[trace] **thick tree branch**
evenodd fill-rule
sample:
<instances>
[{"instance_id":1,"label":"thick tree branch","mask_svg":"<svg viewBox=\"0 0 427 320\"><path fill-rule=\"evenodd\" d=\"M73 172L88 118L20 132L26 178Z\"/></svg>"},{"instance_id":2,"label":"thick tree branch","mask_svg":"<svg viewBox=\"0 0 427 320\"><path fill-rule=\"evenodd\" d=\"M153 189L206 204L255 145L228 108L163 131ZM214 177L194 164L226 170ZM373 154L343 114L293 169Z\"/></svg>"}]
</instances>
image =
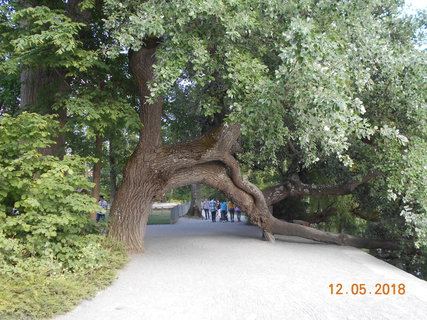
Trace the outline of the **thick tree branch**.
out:
<instances>
[{"instance_id":1,"label":"thick tree branch","mask_svg":"<svg viewBox=\"0 0 427 320\"><path fill-rule=\"evenodd\" d=\"M240 188L229 174L230 172L226 166L220 162L212 162L212 163L197 165L191 168L180 169L172 175L164 189L165 192L171 189L194 183L203 183L223 192L227 197L232 198L238 202L244 210L251 214L251 220L257 215L255 210L259 210L254 196L247 190ZM293 236L297 236L322 242L353 246L363 248L374 248L395 249L400 248L398 244L392 241L367 239L349 235L323 231L308 227L286 222L275 218L269 214L267 209L267 214L269 229L264 229L265 236L269 237L273 234L279 234Z\"/></svg>"},{"instance_id":2,"label":"thick tree branch","mask_svg":"<svg viewBox=\"0 0 427 320\"><path fill-rule=\"evenodd\" d=\"M351 214L367 221L376 222L380 221L380 216L377 214L373 215L368 213L369 212L364 212L360 207L358 208L352 209L350 212Z\"/></svg>"},{"instance_id":3,"label":"thick tree branch","mask_svg":"<svg viewBox=\"0 0 427 320\"><path fill-rule=\"evenodd\" d=\"M323 242L365 248L376 248L395 249L399 248L398 243L391 241L367 239L345 234L326 232L312 228L279 220L273 217L269 211L262 192L255 186L240 177L240 168L237 161L230 155L224 155L221 162L218 161L214 162L196 165L190 168L184 168L176 171L169 179L163 191L166 192L171 189L182 186L194 183L201 183L206 184L222 192L228 197L238 201L242 208L249 213L252 221L263 229L265 237L269 240L274 241L273 234L278 234L296 236Z\"/></svg>"},{"instance_id":4,"label":"thick tree branch","mask_svg":"<svg viewBox=\"0 0 427 320\"><path fill-rule=\"evenodd\" d=\"M236 185L237 186L252 196L254 204L253 210L250 214L251 221L256 224L260 227L265 231L270 230L270 221L269 216L271 215L267 204L264 196L261 190L253 184L248 181L244 180L241 175L239 162L230 154L225 154L221 159L230 169L231 178ZM271 242L273 239L270 235L266 235Z\"/></svg>"},{"instance_id":5,"label":"thick tree branch","mask_svg":"<svg viewBox=\"0 0 427 320\"><path fill-rule=\"evenodd\" d=\"M270 241L274 241L274 236L269 232L270 228L270 214L262 193L257 187L241 178L240 173L240 167L237 161L230 155L224 155L222 163L218 161L194 166L190 168L180 169L173 174L165 187L164 192L177 187L194 183L204 183L222 192L228 197L238 202L242 209L247 212L252 222L256 224L263 229L265 238Z\"/></svg>"},{"instance_id":6,"label":"thick tree branch","mask_svg":"<svg viewBox=\"0 0 427 320\"><path fill-rule=\"evenodd\" d=\"M202 183L210 186L224 193L227 197L232 198L239 202L243 210L248 212L252 212L254 205L252 196L236 186L228 174L227 169L221 162L212 162L210 163L196 165L190 168L186 168L178 170L171 176L164 188L164 192L178 187L196 183Z\"/></svg>"},{"instance_id":7,"label":"thick tree branch","mask_svg":"<svg viewBox=\"0 0 427 320\"><path fill-rule=\"evenodd\" d=\"M141 101L140 110L140 119L143 125L141 128L140 137L138 148L145 150L153 150L157 148L161 145L161 120L163 103L162 99L160 99L154 103L150 104L147 99L150 95L150 91L148 85L154 78L154 73L153 66L155 62L155 55L156 49L159 44L159 39L155 38L151 39L148 39L144 47L137 51L129 50L129 63L131 72L136 82L138 90L138 94Z\"/></svg>"},{"instance_id":8,"label":"thick tree branch","mask_svg":"<svg viewBox=\"0 0 427 320\"><path fill-rule=\"evenodd\" d=\"M240 136L240 126L237 124L222 124L222 125L213 129L201 137L199 138L169 146L165 145L157 152L157 156L163 159L166 166L157 168L160 170L174 171L179 169L192 167L192 166L222 159L224 154L228 154L232 151Z\"/></svg>"},{"instance_id":9,"label":"thick tree branch","mask_svg":"<svg viewBox=\"0 0 427 320\"><path fill-rule=\"evenodd\" d=\"M264 190L263 193L269 206L291 196L313 196L336 195L344 195L351 194L358 186L367 182L380 175L378 171L373 171L362 177L355 177L341 184L329 185L316 185L306 184L302 182L297 174L292 175L289 179L282 184L274 186Z\"/></svg>"}]
</instances>

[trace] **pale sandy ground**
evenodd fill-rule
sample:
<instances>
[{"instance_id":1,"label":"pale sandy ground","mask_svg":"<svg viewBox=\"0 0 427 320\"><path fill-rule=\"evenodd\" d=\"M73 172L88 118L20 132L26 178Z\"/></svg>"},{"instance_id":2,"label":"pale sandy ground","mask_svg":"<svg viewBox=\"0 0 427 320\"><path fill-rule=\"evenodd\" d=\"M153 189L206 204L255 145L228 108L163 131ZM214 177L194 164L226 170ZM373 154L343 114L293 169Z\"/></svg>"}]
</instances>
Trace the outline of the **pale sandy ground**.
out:
<instances>
[{"instance_id":1,"label":"pale sandy ground","mask_svg":"<svg viewBox=\"0 0 427 320\"><path fill-rule=\"evenodd\" d=\"M427 283L357 249L309 242L298 238L286 238L273 244L260 240L261 233L259 229L242 223L219 223L181 218L176 225L149 226L147 230L145 254L132 256L129 264L119 272L119 277L114 284L89 301L85 301L68 314L55 318L59 320L105 320L210 319L245 319L376 319L427 319ZM383 284L405 284L406 294L374 295L376 283ZM366 284L367 295L351 295L351 284ZM344 285L343 295L331 295L329 286L332 282Z\"/></svg>"}]
</instances>

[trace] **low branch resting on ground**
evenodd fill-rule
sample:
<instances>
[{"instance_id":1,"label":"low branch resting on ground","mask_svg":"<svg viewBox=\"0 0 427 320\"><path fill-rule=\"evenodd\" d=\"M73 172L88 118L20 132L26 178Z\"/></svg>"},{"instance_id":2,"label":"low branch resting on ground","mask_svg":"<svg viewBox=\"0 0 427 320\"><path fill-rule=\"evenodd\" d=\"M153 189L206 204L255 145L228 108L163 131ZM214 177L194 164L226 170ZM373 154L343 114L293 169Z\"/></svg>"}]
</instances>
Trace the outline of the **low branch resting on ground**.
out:
<instances>
[{"instance_id":1,"label":"low branch resting on ground","mask_svg":"<svg viewBox=\"0 0 427 320\"><path fill-rule=\"evenodd\" d=\"M267 208L261 192L258 193L251 188L258 188L240 178L236 179L238 172L235 161L229 157L223 158L227 164L234 166L236 171L228 170L228 166L223 163L218 161L207 164L198 165L194 167L180 170L173 175L169 181L166 190L193 183L203 183L223 192L228 197L238 201L244 210L248 212L252 221L264 230L264 234L270 242L272 234L277 234L301 237L317 241L342 245L346 245L363 248L372 248L399 249L397 242L383 240L367 239L350 235L323 231L312 228L290 223L274 218Z\"/></svg>"}]
</instances>

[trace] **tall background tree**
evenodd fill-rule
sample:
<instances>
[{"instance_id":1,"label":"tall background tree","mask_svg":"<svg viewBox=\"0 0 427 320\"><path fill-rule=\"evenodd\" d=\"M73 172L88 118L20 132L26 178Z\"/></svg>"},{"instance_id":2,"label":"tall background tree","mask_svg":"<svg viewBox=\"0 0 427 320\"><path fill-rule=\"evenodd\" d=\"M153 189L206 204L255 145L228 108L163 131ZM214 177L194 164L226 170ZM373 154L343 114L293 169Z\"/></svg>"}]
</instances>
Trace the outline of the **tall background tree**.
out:
<instances>
[{"instance_id":1,"label":"tall background tree","mask_svg":"<svg viewBox=\"0 0 427 320\"><path fill-rule=\"evenodd\" d=\"M112 41L103 25L102 2L73 0L65 2L57 1L5 1L2 7L3 27L1 48L4 58L0 67L5 77L3 90L5 99L12 99L14 91L12 86L20 86L18 98L19 106L10 102L3 108L5 112L19 113L25 111L55 115L61 125L53 144L44 148L42 152L47 155L63 156L66 152L94 157L95 161L92 171L94 186L92 192L93 198L98 198L100 193L102 154L104 141L113 141L114 135L131 135L138 131L138 124L135 118L133 87L128 74L125 59L119 58L114 61L102 54L102 49ZM94 145L89 146L85 141Z\"/></svg>"}]
</instances>

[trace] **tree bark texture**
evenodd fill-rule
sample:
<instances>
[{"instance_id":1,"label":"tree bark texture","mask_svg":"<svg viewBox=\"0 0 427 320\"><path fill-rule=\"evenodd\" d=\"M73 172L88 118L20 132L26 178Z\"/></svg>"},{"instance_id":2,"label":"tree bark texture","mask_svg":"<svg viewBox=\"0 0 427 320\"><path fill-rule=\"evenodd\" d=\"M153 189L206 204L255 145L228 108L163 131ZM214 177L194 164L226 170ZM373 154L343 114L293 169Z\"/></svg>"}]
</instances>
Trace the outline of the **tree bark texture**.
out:
<instances>
[{"instance_id":1,"label":"tree bark texture","mask_svg":"<svg viewBox=\"0 0 427 320\"><path fill-rule=\"evenodd\" d=\"M189 210L187 214L187 216L199 218L203 218L203 216L201 212L202 208L201 207L201 185L198 183L194 184L191 184L191 202Z\"/></svg>"},{"instance_id":2,"label":"tree bark texture","mask_svg":"<svg viewBox=\"0 0 427 320\"><path fill-rule=\"evenodd\" d=\"M286 184L262 192L256 186L242 178L238 161L232 155L238 148L238 142L241 127L237 124L221 124L199 138L173 145L163 145L160 136L162 108L162 100L149 104L145 97L151 96L147 83L154 77L153 66L155 59L155 51L158 44L158 39L148 39L145 46L138 51L131 51L129 55L130 68L136 82L141 102L140 117L143 125L140 134L140 140L133 154L126 164L123 182L117 193L111 211L112 223L109 235L128 244L130 251L144 252L144 231L152 203L160 199L167 191L181 186L202 183L221 191L229 198L239 203L243 210L247 212L252 223L262 228L264 239L274 242L274 234L296 235L319 241L370 248L383 247L390 244L340 234L336 234L282 221L273 217L269 208L276 202L297 192L322 194L321 189L332 194L344 194L342 188L347 188L345 192L349 192L363 182L356 180L339 186L305 186L296 175Z\"/></svg>"},{"instance_id":3,"label":"tree bark texture","mask_svg":"<svg viewBox=\"0 0 427 320\"><path fill-rule=\"evenodd\" d=\"M110 180L109 187L110 185L110 203L113 203L114 201L115 196L117 188L117 160L116 160L114 144L112 137L109 141L109 160L110 168L109 172Z\"/></svg>"},{"instance_id":4,"label":"tree bark texture","mask_svg":"<svg viewBox=\"0 0 427 320\"><path fill-rule=\"evenodd\" d=\"M129 56L130 68L136 82L140 99L140 118L143 125L140 132L140 140L134 152L125 166L123 181L116 195L110 214L112 222L110 232L111 236L128 244L130 252L144 252L143 237L152 203L162 194L161 186L163 182L162 174L157 167L159 162L157 153L161 147L161 138L160 134L161 126L162 100L160 100L152 104L148 103L146 97L151 96L148 87L148 82L154 78L153 66L155 59L155 51L158 44L157 39L152 39L147 45L138 51L130 51Z\"/></svg>"},{"instance_id":5,"label":"tree bark texture","mask_svg":"<svg viewBox=\"0 0 427 320\"><path fill-rule=\"evenodd\" d=\"M71 89L66 77L67 71L65 68L49 68L39 65L33 65L31 66L23 66L20 78L21 82L20 95L20 107L24 109L44 114L49 114L56 115L60 125L60 130L54 138L53 136L54 144L40 150L43 155L52 155L61 158L65 155L65 135L63 129L67 120L67 113L66 109L61 109L57 110L52 107L58 101L58 97L63 96ZM89 23L91 15L90 10L81 10L80 5L83 0L70 0L66 2L65 8L68 15L74 22ZM41 4L37 1L32 1L20 0L17 2L26 8L34 7ZM28 28L28 21L25 20L20 22L20 28ZM82 32L89 31L81 31L79 37L81 40L84 36ZM90 38L94 36L90 34L86 36ZM58 5L52 4L53 8Z\"/></svg>"},{"instance_id":6,"label":"tree bark texture","mask_svg":"<svg viewBox=\"0 0 427 320\"><path fill-rule=\"evenodd\" d=\"M102 166L101 164L102 154L103 138L100 136L96 136L95 145L95 157L98 161L94 164L93 168L93 172L92 181L94 184L94 186L92 190L92 197L96 199L99 199L100 195L101 183L101 170ZM96 218L96 212L90 215L91 220Z\"/></svg>"},{"instance_id":7,"label":"tree bark texture","mask_svg":"<svg viewBox=\"0 0 427 320\"><path fill-rule=\"evenodd\" d=\"M368 239L340 233L327 232L293 223L290 223L271 217L272 225L271 233L292 236L296 236L321 242L352 246L359 248L369 248L373 249L378 248L389 249L393 250L399 248L398 243L392 241L384 240Z\"/></svg>"},{"instance_id":8,"label":"tree bark texture","mask_svg":"<svg viewBox=\"0 0 427 320\"><path fill-rule=\"evenodd\" d=\"M370 172L370 173L362 177L357 178L355 177L341 184L327 185L314 185L304 184L296 173L292 175L283 183L263 190L264 197L269 205L276 203L288 197L303 196L341 195L347 195L352 193L358 186L371 180L380 175L378 172Z\"/></svg>"},{"instance_id":9,"label":"tree bark texture","mask_svg":"<svg viewBox=\"0 0 427 320\"><path fill-rule=\"evenodd\" d=\"M26 109L43 114L52 114L57 115L61 130L65 126L67 119L67 113L65 109L55 110L54 111L53 106L56 101L58 94L63 94L69 89L65 79L65 72L56 69L52 70L48 70L42 67L24 67L21 73L20 107ZM53 155L62 158L65 154L65 134L60 130L54 138L53 136L54 144L40 150L41 153L45 155Z\"/></svg>"}]
</instances>

